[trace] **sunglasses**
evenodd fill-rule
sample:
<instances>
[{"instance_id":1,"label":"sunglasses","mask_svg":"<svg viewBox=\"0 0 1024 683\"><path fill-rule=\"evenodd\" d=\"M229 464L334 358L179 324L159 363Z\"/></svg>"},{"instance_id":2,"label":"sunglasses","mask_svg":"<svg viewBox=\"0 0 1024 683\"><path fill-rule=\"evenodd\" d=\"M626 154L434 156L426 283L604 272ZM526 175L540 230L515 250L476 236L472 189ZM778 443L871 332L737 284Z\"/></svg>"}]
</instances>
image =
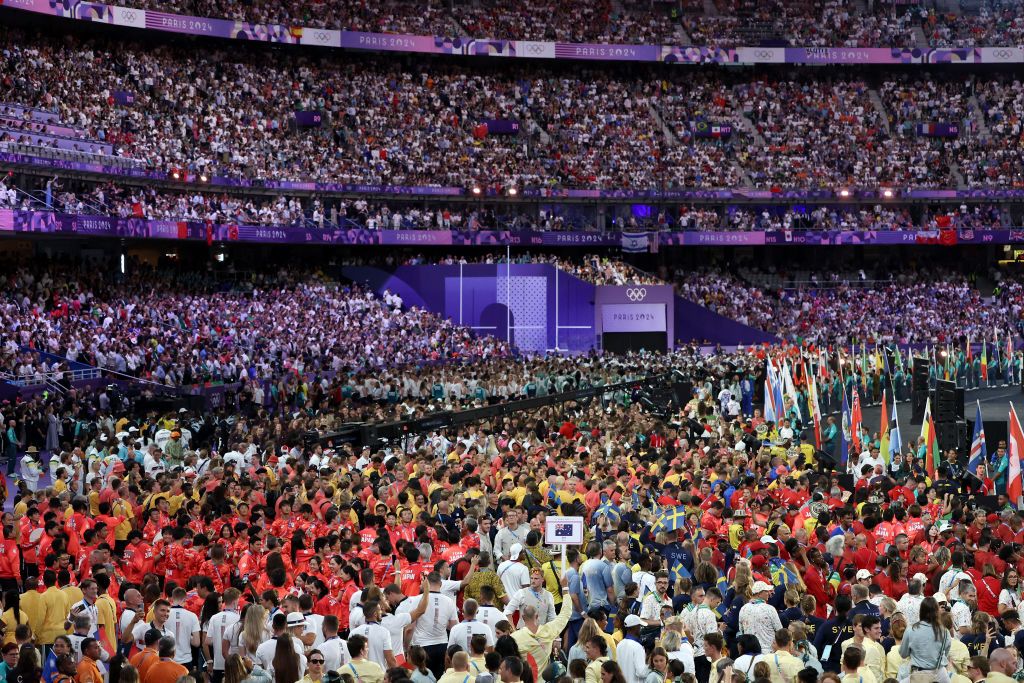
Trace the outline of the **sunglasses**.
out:
<instances>
[{"instance_id":1,"label":"sunglasses","mask_svg":"<svg viewBox=\"0 0 1024 683\"><path fill-rule=\"evenodd\" d=\"M325 660L321 659L310 659L309 662L311 664L323 664Z\"/></svg>"}]
</instances>

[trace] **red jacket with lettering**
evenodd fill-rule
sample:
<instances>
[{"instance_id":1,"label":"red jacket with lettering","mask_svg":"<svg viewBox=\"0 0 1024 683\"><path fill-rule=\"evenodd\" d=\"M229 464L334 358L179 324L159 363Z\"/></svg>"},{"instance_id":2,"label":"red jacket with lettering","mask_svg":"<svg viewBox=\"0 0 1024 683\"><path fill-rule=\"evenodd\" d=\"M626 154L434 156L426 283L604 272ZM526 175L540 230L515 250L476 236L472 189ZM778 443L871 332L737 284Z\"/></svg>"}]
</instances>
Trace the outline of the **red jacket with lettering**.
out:
<instances>
[{"instance_id":1,"label":"red jacket with lettering","mask_svg":"<svg viewBox=\"0 0 1024 683\"><path fill-rule=\"evenodd\" d=\"M12 579L21 580L20 563L20 554L17 542L11 539L3 539L0 543L0 579Z\"/></svg>"}]
</instances>

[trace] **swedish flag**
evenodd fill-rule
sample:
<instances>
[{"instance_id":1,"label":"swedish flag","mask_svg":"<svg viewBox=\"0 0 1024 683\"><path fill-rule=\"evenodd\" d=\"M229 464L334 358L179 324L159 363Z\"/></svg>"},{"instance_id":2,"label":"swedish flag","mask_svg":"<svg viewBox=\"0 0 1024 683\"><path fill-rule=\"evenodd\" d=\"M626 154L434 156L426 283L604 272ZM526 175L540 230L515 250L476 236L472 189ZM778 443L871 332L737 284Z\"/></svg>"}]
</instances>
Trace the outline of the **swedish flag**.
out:
<instances>
[{"instance_id":1,"label":"swedish flag","mask_svg":"<svg viewBox=\"0 0 1024 683\"><path fill-rule=\"evenodd\" d=\"M691 578L691 574L681 562L674 562L669 570L671 580L674 585L676 581L685 578Z\"/></svg>"},{"instance_id":2,"label":"swedish flag","mask_svg":"<svg viewBox=\"0 0 1024 683\"><path fill-rule=\"evenodd\" d=\"M674 531L684 526L686 522L686 509L683 505L671 508L663 508L660 515L652 527L651 534L662 532Z\"/></svg>"},{"instance_id":3,"label":"swedish flag","mask_svg":"<svg viewBox=\"0 0 1024 683\"><path fill-rule=\"evenodd\" d=\"M605 501L595 509L593 517L595 519L602 515L606 516L613 525L618 525L621 520L621 512L618 506L614 505L609 501Z\"/></svg>"}]
</instances>

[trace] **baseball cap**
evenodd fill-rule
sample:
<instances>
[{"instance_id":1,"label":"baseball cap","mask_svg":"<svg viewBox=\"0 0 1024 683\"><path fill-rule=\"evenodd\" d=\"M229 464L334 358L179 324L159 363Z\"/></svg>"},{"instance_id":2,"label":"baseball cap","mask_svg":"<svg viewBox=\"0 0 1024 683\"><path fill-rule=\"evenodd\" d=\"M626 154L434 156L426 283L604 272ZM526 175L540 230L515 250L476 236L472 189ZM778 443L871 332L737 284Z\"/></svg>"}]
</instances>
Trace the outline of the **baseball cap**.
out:
<instances>
[{"instance_id":1,"label":"baseball cap","mask_svg":"<svg viewBox=\"0 0 1024 683\"><path fill-rule=\"evenodd\" d=\"M772 586L763 581L756 581L753 586L752 590L752 594L758 594L762 592L769 592L773 590Z\"/></svg>"},{"instance_id":2,"label":"baseball cap","mask_svg":"<svg viewBox=\"0 0 1024 683\"><path fill-rule=\"evenodd\" d=\"M642 620L638 615L630 614L625 617L624 623L624 627L628 629L634 627L644 625Z\"/></svg>"},{"instance_id":3,"label":"baseball cap","mask_svg":"<svg viewBox=\"0 0 1024 683\"><path fill-rule=\"evenodd\" d=\"M940 592L935 592L933 598L939 603L948 603L948 600L944 593Z\"/></svg>"},{"instance_id":4,"label":"baseball cap","mask_svg":"<svg viewBox=\"0 0 1024 683\"><path fill-rule=\"evenodd\" d=\"M856 574L856 580L870 579L872 576L871 572L865 569L859 569Z\"/></svg>"},{"instance_id":5,"label":"baseball cap","mask_svg":"<svg viewBox=\"0 0 1024 683\"><path fill-rule=\"evenodd\" d=\"M760 542L764 544L776 544L776 539L769 535L764 535L760 538Z\"/></svg>"},{"instance_id":6,"label":"baseball cap","mask_svg":"<svg viewBox=\"0 0 1024 683\"><path fill-rule=\"evenodd\" d=\"M522 544L516 543L510 547L509 555L509 559L513 560L517 560L523 548Z\"/></svg>"}]
</instances>

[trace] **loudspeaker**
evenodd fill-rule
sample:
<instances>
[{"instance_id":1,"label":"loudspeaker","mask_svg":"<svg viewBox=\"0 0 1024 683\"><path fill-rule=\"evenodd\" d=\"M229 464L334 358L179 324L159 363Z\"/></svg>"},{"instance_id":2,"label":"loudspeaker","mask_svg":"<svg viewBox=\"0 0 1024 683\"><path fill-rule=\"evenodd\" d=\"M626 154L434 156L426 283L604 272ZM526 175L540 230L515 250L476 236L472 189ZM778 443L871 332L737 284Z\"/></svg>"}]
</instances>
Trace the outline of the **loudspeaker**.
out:
<instances>
[{"instance_id":1,"label":"loudspeaker","mask_svg":"<svg viewBox=\"0 0 1024 683\"><path fill-rule=\"evenodd\" d=\"M962 403L959 412L956 405L957 397L956 387L955 382L940 380L936 382L935 398L932 406L934 419L937 422L953 422L957 419L958 413L962 416L963 410Z\"/></svg>"},{"instance_id":2,"label":"loudspeaker","mask_svg":"<svg viewBox=\"0 0 1024 683\"><path fill-rule=\"evenodd\" d=\"M965 420L965 388L957 387L956 392L955 403L957 419L962 421Z\"/></svg>"},{"instance_id":3,"label":"loudspeaker","mask_svg":"<svg viewBox=\"0 0 1024 683\"><path fill-rule=\"evenodd\" d=\"M927 390L929 387L929 380L930 362L922 358L913 358L912 383L912 390L915 391Z\"/></svg>"},{"instance_id":4,"label":"loudspeaker","mask_svg":"<svg viewBox=\"0 0 1024 683\"><path fill-rule=\"evenodd\" d=\"M922 424L927 400L929 397L929 393L927 389L922 390L914 389L911 394L912 410L910 423L913 425L918 425Z\"/></svg>"},{"instance_id":5,"label":"loudspeaker","mask_svg":"<svg viewBox=\"0 0 1024 683\"><path fill-rule=\"evenodd\" d=\"M674 381L672 384L672 392L675 403L680 407L685 406L692 396L693 384L691 381ZM739 401L741 397L735 397Z\"/></svg>"},{"instance_id":6,"label":"loudspeaker","mask_svg":"<svg viewBox=\"0 0 1024 683\"><path fill-rule=\"evenodd\" d=\"M940 450L943 454L948 450L958 448L958 436L957 423L953 422L935 422L936 438Z\"/></svg>"}]
</instances>

